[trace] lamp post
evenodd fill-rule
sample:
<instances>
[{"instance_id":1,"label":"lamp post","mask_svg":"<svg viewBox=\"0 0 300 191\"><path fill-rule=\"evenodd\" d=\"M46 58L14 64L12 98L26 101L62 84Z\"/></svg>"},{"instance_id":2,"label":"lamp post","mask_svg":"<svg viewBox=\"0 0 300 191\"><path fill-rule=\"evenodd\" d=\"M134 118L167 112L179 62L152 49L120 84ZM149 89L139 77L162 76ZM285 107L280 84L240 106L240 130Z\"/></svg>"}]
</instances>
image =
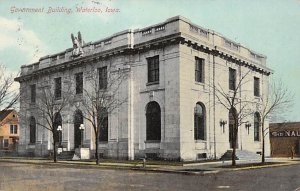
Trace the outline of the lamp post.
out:
<instances>
[{"instance_id":1,"label":"lamp post","mask_svg":"<svg viewBox=\"0 0 300 191\"><path fill-rule=\"evenodd\" d=\"M61 137L62 127L60 124L57 129L59 137L59 147L61 147Z\"/></svg>"},{"instance_id":2,"label":"lamp post","mask_svg":"<svg viewBox=\"0 0 300 191\"><path fill-rule=\"evenodd\" d=\"M84 128L85 130L84 124L81 124L79 127L79 128L81 131L81 148L83 145L83 134Z\"/></svg>"},{"instance_id":3,"label":"lamp post","mask_svg":"<svg viewBox=\"0 0 300 191\"><path fill-rule=\"evenodd\" d=\"M220 119L220 127L222 127L223 131L224 134L225 130L224 128L227 123L227 121L222 119Z\"/></svg>"}]
</instances>

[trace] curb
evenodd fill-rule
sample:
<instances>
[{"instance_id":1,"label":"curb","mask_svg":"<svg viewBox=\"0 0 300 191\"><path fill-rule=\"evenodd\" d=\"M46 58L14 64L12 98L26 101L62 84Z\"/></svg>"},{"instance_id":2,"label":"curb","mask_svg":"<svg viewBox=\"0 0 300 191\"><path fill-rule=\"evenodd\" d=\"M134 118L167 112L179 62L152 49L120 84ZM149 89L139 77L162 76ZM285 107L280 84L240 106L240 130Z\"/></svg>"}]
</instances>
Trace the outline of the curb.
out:
<instances>
[{"instance_id":1,"label":"curb","mask_svg":"<svg viewBox=\"0 0 300 191\"><path fill-rule=\"evenodd\" d=\"M95 162L69 161L63 161L61 160L55 163L51 160L19 159L10 159L0 158L0 162L20 163L27 164L45 165L54 166L54 165L61 166L69 167L88 168L92 168L96 169L98 168L102 169L121 170L131 170L148 172L159 173L168 173L188 175L197 175L214 174L222 172L245 170L257 169L266 168L286 166L300 164L300 162L290 161L277 164L273 164L261 166L253 166L237 168L228 168L216 167L204 169L193 170L173 169L160 168L159 166L155 166L147 165L145 169L141 166L125 165L120 165L112 163L108 164L103 163L99 165L95 165ZM210 162L208 163L202 163L198 164L199 166L207 164L217 164L220 162ZM195 164L190 166L196 166Z\"/></svg>"},{"instance_id":2,"label":"curb","mask_svg":"<svg viewBox=\"0 0 300 191\"><path fill-rule=\"evenodd\" d=\"M228 169L224 169L224 171L237 171L244 170L259 169L265 168L278 167L287 166L299 164L300 163L290 162L286 162L279 164L275 164L260 166L254 166L246 167L236 168Z\"/></svg>"},{"instance_id":3,"label":"curb","mask_svg":"<svg viewBox=\"0 0 300 191\"><path fill-rule=\"evenodd\" d=\"M175 170L162 169L147 167L145 168L141 167L123 166L105 165L101 165L101 164L98 166L94 164L78 163L74 162L74 163L64 161L60 161L56 163L51 162L53 161L48 161L42 160L44 161L36 160L18 160L0 159L0 162L5 162L16 163L27 164L42 165L55 166L53 165L62 166L70 166L68 167L78 166L87 168L91 168L98 169L96 168L104 169L108 169L115 170L113 169L122 170L129 170L140 171L158 173L170 173L174 174L193 175L197 175L212 174L220 172L217 170L191 171L179 170L173 169Z\"/></svg>"}]
</instances>

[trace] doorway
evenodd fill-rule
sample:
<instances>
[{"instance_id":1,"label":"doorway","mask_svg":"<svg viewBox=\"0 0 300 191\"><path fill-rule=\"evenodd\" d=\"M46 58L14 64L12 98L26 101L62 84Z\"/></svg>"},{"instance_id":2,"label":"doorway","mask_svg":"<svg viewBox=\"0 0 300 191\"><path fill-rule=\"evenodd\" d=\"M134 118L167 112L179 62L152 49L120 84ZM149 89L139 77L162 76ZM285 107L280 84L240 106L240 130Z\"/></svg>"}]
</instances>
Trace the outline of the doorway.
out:
<instances>
[{"instance_id":1,"label":"doorway","mask_svg":"<svg viewBox=\"0 0 300 191\"><path fill-rule=\"evenodd\" d=\"M81 111L80 110L76 110L78 111L75 111L74 118L74 148L79 148L79 147L81 144L82 137L81 136L81 130L79 128L82 123L83 125L83 116Z\"/></svg>"}]
</instances>

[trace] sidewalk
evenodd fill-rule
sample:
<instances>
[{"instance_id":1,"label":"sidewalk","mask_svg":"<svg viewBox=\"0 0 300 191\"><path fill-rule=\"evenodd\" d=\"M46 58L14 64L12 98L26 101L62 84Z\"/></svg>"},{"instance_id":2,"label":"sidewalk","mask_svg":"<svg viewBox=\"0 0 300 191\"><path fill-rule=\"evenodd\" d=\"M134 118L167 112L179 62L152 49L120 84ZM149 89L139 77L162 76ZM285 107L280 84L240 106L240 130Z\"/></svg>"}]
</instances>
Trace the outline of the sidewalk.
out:
<instances>
[{"instance_id":1,"label":"sidewalk","mask_svg":"<svg viewBox=\"0 0 300 191\"><path fill-rule=\"evenodd\" d=\"M13 157L0 157L0 162L19 163L33 164L52 165L62 165L67 167L86 168L99 168L112 169L135 170L156 172L165 173L174 173L194 175L199 174L209 174L229 171L244 170L254 169L261 168L266 168L290 165L296 164L300 164L300 160L298 159L274 158L267 158L265 162L274 162L274 164L262 166L250 166L233 168L229 168L231 165L231 161L202 161L198 163L193 162L189 163L184 163L168 162L162 161L160 165L158 161L146 161L146 165L147 166L143 167L143 161L101 161L99 166L95 165L95 161L75 161L59 160L54 164L52 160L41 158L35 158ZM261 162L258 160L237 160L237 165L254 163L257 164Z\"/></svg>"}]
</instances>

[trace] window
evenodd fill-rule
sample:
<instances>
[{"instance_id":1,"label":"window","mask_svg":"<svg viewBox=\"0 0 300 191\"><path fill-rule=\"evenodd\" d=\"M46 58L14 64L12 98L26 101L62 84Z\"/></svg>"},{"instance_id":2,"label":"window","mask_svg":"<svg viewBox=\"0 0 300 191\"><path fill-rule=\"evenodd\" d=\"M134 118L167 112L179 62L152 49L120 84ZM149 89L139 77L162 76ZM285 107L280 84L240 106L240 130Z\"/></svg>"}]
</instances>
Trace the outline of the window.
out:
<instances>
[{"instance_id":1,"label":"window","mask_svg":"<svg viewBox=\"0 0 300 191\"><path fill-rule=\"evenodd\" d=\"M236 88L236 70L231 68L229 68L229 89L231 90L235 90Z\"/></svg>"},{"instance_id":2,"label":"window","mask_svg":"<svg viewBox=\"0 0 300 191\"><path fill-rule=\"evenodd\" d=\"M100 118L99 116L100 124L99 141L103 141L104 142L108 141L108 113L106 109L107 108L101 108L100 111Z\"/></svg>"},{"instance_id":3,"label":"window","mask_svg":"<svg viewBox=\"0 0 300 191\"><path fill-rule=\"evenodd\" d=\"M56 99L60 99L61 97L61 77L57 78L54 79L55 86L54 93L56 95L54 95Z\"/></svg>"},{"instance_id":4,"label":"window","mask_svg":"<svg viewBox=\"0 0 300 191\"><path fill-rule=\"evenodd\" d=\"M153 57L147 58L148 68L148 83L157 82L159 82L159 56L155 56Z\"/></svg>"},{"instance_id":5,"label":"window","mask_svg":"<svg viewBox=\"0 0 300 191\"><path fill-rule=\"evenodd\" d=\"M83 74L82 72L80 73L75 74L76 91L76 94L82 94L83 92Z\"/></svg>"},{"instance_id":6,"label":"window","mask_svg":"<svg viewBox=\"0 0 300 191\"><path fill-rule=\"evenodd\" d=\"M194 139L197 140L205 140L205 110L203 104L199 103L197 103L194 109Z\"/></svg>"},{"instance_id":7,"label":"window","mask_svg":"<svg viewBox=\"0 0 300 191\"><path fill-rule=\"evenodd\" d=\"M204 59L201 59L196 57L195 62L195 81L197 82L199 82L203 83L204 81Z\"/></svg>"},{"instance_id":8,"label":"window","mask_svg":"<svg viewBox=\"0 0 300 191\"><path fill-rule=\"evenodd\" d=\"M29 124L30 128L29 126L30 129L30 143L35 143L36 141L36 122L34 117L32 117L34 116L30 117L30 123L29 121L30 125Z\"/></svg>"},{"instance_id":9,"label":"window","mask_svg":"<svg viewBox=\"0 0 300 191\"><path fill-rule=\"evenodd\" d=\"M4 139L4 143L2 144L4 144L4 148L7 148L9 145L9 140L8 139Z\"/></svg>"},{"instance_id":10,"label":"window","mask_svg":"<svg viewBox=\"0 0 300 191\"><path fill-rule=\"evenodd\" d=\"M106 67L102 67L98 69L99 73L99 88L102 89L106 89L107 87L107 67L105 66Z\"/></svg>"},{"instance_id":11,"label":"window","mask_svg":"<svg viewBox=\"0 0 300 191\"><path fill-rule=\"evenodd\" d=\"M36 101L36 85L34 84L30 86L30 95L31 103L35 103Z\"/></svg>"},{"instance_id":12,"label":"window","mask_svg":"<svg viewBox=\"0 0 300 191\"><path fill-rule=\"evenodd\" d=\"M256 77L254 77L254 96L258 96L256 97L260 96L260 79Z\"/></svg>"},{"instance_id":13,"label":"window","mask_svg":"<svg viewBox=\"0 0 300 191\"><path fill-rule=\"evenodd\" d=\"M160 107L158 103L154 101L147 103L146 116L146 140L161 140L161 111Z\"/></svg>"},{"instance_id":14,"label":"window","mask_svg":"<svg viewBox=\"0 0 300 191\"><path fill-rule=\"evenodd\" d=\"M260 116L258 112L257 111L254 115L254 141L260 141L260 133L259 129L260 123Z\"/></svg>"},{"instance_id":15,"label":"window","mask_svg":"<svg viewBox=\"0 0 300 191\"><path fill-rule=\"evenodd\" d=\"M10 125L10 134L17 134L17 125Z\"/></svg>"}]
</instances>

